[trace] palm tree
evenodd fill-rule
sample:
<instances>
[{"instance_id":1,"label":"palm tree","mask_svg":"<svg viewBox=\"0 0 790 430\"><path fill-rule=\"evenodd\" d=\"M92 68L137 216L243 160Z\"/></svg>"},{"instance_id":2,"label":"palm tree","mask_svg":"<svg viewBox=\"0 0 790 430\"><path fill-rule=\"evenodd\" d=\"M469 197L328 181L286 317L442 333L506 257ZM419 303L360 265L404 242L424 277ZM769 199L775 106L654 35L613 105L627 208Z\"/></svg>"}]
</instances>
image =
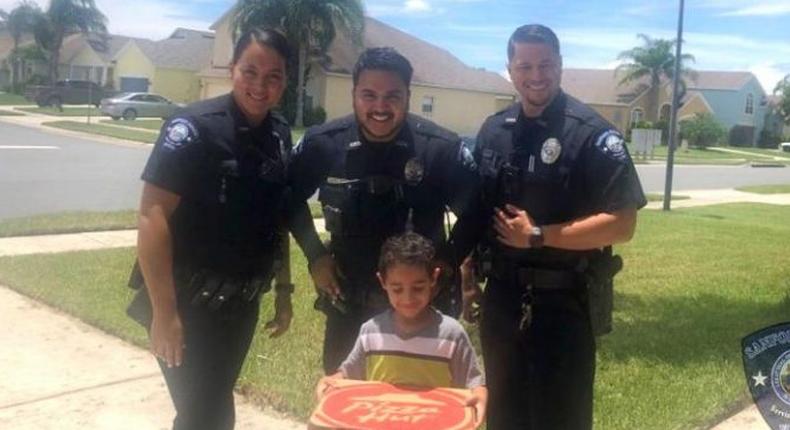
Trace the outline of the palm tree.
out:
<instances>
[{"instance_id":1,"label":"palm tree","mask_svg":"<svg viewBox=\"0 0 790 430\"><path fill-rule=\"evenodd\" d=\"M650 77L650 87L648 95L648 104L650 108L649 118L656 122L659 116L658 96L662 78L672 80L674 76L675 55L674 50L676 40L654 39L644 34L638 34L637 37L643 41L643 45L622 52L617 56L618 60L628 60L615 69L615 73L625 72L618 85L624 84L639 80L646 76ZM693 76L691 69L684 67L683 62L688 61L696 61L691 54L681 54L681 76ZM685 92L685 83L681 80L681 94Z\"/></svg>"},{"instance_id":2,"label":"palm tree","mask_svg":"<svg viewBox=\"0 0 790 430\"><path fill-rule=\"evenodd\" d=\"M106 36L106 18L96 6L94 0L51 0L49 7L37 24L35 34L37 43L49 53L49 80L54 83L58 77L58 67L60 60L60 51L65 37L70 33L81 32L86 34L95 33Z\"/></svg>"},{"instance_id":3,"label":"palm tree","mask_svg":"<svg viewBox=\"0 0 790 430\"><path fill-rule=\"evenodd\" d=\"M42 12L36 3L29 0L24 0L16 7L6 14L5 21L5 25L13 41L13 47L12 54L9 58L12 64L11 73L12 71L12 88L17 88L19 73L19 46L22 36L26 33L33 33L35 28L36 22L42 17Z\"/></svg>"},{"instance_id":4,"label":"palm tree","mask_svg":"<svg viewBox=\"0 0 790 430\"><path fill-rule=\"evenodd\" d=\"M303 127L304 92L306 73L311 53L325 53L335 38L339 30L346 34L355 44L360 45L364 28L364 10L361 0L239 0L233 26L236 35L256 26L280 29L284 33L298 54L296 61L297 80L296 95L296 112L295 127Z\"/></svg>"}]
</instances>

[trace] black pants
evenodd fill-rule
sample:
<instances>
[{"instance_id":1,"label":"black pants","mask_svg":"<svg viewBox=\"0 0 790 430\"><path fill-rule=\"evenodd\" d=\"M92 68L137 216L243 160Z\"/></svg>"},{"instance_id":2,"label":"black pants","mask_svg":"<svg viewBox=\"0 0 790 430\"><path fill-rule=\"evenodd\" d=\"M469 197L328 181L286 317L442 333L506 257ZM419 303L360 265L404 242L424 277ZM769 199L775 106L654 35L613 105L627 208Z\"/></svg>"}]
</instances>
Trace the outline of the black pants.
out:
<instances>
[{"instance_id":1,"label":"black pants","mask_svg":"<svg viewBox=\"0 0 790 430\"><path fill-rule=\"evenodd\" d=\"M214 311L202 306L183 305L180 309L180 315L183 323L186 348L182 365L178 367L168 368L164 362L159 362L177 413L173 423L173 430L225 430L234 428L235 416L233 389L251 342L258 318L259 300L231 302L223 305L229 307Z\"/></svg>"},{"instance_id":2,"label":"black pants","mask_svg":"<svg viewBox=\"0 0 790 430\"><path fill-rule=\"evenodd\" d=\"M358 336L362 324L369 319L388 308L388 303L377 300L374 306L351 306L345 314L330 306L326 306L322 309L326 316L322 361L325 374L329 375L335 373L351 351Z\"/></svg>"},{"instance_id":3,"label":"black pants","mask_svg":"<svg viewBox=\"0 0 790 430\"><path fill-rule=\"evenodd\" d=\"M591 330L586 295L583 288L568 290L535 290L532 323L527 330L519 330L521 316L520 291L515 285L490 279L485 292L481 333L487 385L489 390L489 406L487 424L489 430L588 430L592 428L593 385L595 366L595 341Z\"/></svg>"}]
</instances>

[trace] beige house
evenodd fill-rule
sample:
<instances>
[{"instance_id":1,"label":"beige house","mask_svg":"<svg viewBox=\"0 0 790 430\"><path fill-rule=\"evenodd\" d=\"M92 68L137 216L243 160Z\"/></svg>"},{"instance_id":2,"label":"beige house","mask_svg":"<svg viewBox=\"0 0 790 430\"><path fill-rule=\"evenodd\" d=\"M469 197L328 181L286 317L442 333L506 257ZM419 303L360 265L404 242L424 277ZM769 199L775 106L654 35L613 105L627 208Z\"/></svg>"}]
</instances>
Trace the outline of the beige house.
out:
<instances>
[{"instance_id":1,"label":"beige house","mask_svg":"<svg viewBox=\"0 0 790 430\"><path fill-rule=\"evenodd\" d=\"M159 94L177 102L190 102L198 100L201 94L200 79L197 74L209 64L214 42L213 33L178 28L168 38L157 41L142 39L130 39L113 58L116 72L113 77L113 87L123 91L147 91Z\"/></svg>"},{"instance_id":2,"label":"beige house","mask_svg":"<svg viewBox=\"0 0 790 430\"><path fill-rule=\"evenodd\" d=\"M733 143L750 146L756 144L770 114L767 95L754 75L750 72L698 71L694 77L685 78L687 89L677 116L679 120L691 118L697 113L710 113L732 134L735 129L738 141ZM562 87L569 94L588 104L621 130L626 131L641 121L668 121L670 116L672 84L669 80L662 82L658 94L659 118L651 118L649 113L653 111L649 105L649 78L619 86L621 76L616 74L614 70L586 69L564 69L562 77Z\"/></svg>"},{"instance_id":3,"label":"beige house","mask_svg":"<svg viewBox=\"0 0 790 430\"><path fill-rule=\"evenodd\" d=\"M200 81L196 73L209 64L213 45L213 33L178 28L166 39L157 41L116 35L101 36L97 35L72 34L65 38L60 52L59 79L91 80L106 87L121 91L147 91L157 93L177 102L193 102L200 98ZM3 72L10 49L9 38L0 33L0 83L9 78L7 71ZM22 81L36 74L47 76L47 65L42 61L26 64L22 71ZM30 44L35 42L29 40L24 43Z\"/></svg>"},{"instance_id":4,"label":"beige house","mask_svg":"<svg viewBox=\"0 0 790 430\"><path fill-rule=\"evenodd\" d=\"M510 104L515 100L516 94L511 84L497 73L468 67L447 51L421 40L372 18L366 17L363 47L390 46L395 48L410 60L414 69L412 86L410 111L428 118L463 135L475 134L486 117ZM306 87L306 104L311 107L320 106L326 110L328 120L352 113L352 86L351 71L360 51L343 36L339 36L331 46L326 58L314 61ZM232 53L231 23L232 10L221 17L211 28L216 34L211 66L200 73L202 84L201 98L212 97L230 91L229 65Z\"/></svg>"}]
</instances>

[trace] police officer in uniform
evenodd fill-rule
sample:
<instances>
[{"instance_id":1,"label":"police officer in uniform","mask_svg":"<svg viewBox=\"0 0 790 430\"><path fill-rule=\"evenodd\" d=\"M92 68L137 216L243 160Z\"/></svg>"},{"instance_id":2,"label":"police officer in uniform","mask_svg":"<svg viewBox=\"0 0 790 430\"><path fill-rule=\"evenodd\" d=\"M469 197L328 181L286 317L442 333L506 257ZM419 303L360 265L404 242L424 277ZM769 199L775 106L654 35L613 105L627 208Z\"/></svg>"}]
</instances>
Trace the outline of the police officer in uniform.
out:
<instances>
[{"instance_id":1,"label":"police officer in uniform","mask_svg":"<svg viewBox=\"0 0 790 430\"><path fill-rule=\"evenodd\" d=\"M230 94L192 104L166 122L142 175L144 185L139 216L138 261L143 276L133 284L143 287L130 306L129 313L149 330L152 352L157 357L177 412L173 429L232 429L234 425L233 388L251 341L258 318L260 295L271 287L272 267L280 249L287 174L286 170L291 149L290 131L286 121L270 111L278 102L286 86L287 40L275 31L256 29L241 35L234 50L232 68L233 89ZM289 285L277 285L275 302L276 316L268 325L275 336L288 329L292 313Z\"/></svg>"},{"instance_id":2,"label":"police officer in uniform","mask_svg":"<svg viewBox=\"0 0 790 430\"><path fill-rule=\"evenodd\" d=\"M490 392L488 428L492 430L513 429L549 429L578 430L591 428L595 361L594 331L606 331L591 323L591 311L598 311L602 301L611 303L611 278L618 269L618 257L612 257L610 245L629 241L636 226L637 210L646 204L639 180L620 133L597 113L560 89L562 63L557 36L548 28L541 25L526 25L515 30L508 43L509 73L522 101L488 118L480 130L475 153L483 183L483 213L488 213L487 249L476 258L484 261L488 282L482 298L481 334L487 381ZM465 291L465 313L481 293L475 283L473 295Z\"/></svg>"},{"instance_id":3,"label":"police officer in uniform","mask_svg":"<svg viewBox=\"0 0 790 430\"><path fill-rule=\"evenodd\" d=\"M322 364L327 375L333 373L350 351L363 321L388 308L388 302L375 276L380 248L386 238L410 229L433 240L442 251L442 257L448 267L457 266L456 256L468 254L470 245L463 251L449 245L444 226L446 207L461 217L477 190L478 178L472 156L455 134L408 112L412 68L407 59L391 48L371 48L362 53L353 71L353 98L354 114L309 130L295 149L290 171L296 200L306 199L318 189L327 229L332 235L329 251L322 246L302 248L308 258L315 284L323 292L316 306L327 315ZM449 283L434 303L441 311L456 315L460 309L460 290ZM314 229L294 235L302 242L300 236L315 235Z\"/></svg>"}]
</instances>

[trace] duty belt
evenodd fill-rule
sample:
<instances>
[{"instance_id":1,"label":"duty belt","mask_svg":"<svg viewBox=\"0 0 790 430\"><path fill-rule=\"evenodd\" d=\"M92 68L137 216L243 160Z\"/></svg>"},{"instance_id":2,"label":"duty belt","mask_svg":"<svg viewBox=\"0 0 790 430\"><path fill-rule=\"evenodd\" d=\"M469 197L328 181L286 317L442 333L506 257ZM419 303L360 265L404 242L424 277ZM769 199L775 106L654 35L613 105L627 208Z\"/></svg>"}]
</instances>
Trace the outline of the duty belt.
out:
<instances>
[{"instance_id":1,"label":"duty belt","mask_svg":"<svg viewBox=\"0 0 790 430\"><path fill-rule=\"evenodd\" d=\"M493 271L492 276L501 281L509 283L514 283L522 288L529 285L536 289L557 290L564 290L577 288L580 284L580 273L573 270L563 270L539 268L531 267L525 264L512 262L499 262L495 261L493 265Z\"/></svg>"},{"instance_id":2,"label":"duty belt","mask_svg":"<svg viewBox=\"0 0 790 430\"><path fill-rule=\"evenodd\" d=\"M536 291L571 291L579 285L579 274L571 270L556 270L530 267L513 263L509 264L500 262L499 264L494 264L494 271L493 276L499 280L509 284L514 283L517 289L516 293L519 294L518 301L520 305L519 329L526 334L531 326L533 314L533 304Z\"/></svg>"}]
</instances>

